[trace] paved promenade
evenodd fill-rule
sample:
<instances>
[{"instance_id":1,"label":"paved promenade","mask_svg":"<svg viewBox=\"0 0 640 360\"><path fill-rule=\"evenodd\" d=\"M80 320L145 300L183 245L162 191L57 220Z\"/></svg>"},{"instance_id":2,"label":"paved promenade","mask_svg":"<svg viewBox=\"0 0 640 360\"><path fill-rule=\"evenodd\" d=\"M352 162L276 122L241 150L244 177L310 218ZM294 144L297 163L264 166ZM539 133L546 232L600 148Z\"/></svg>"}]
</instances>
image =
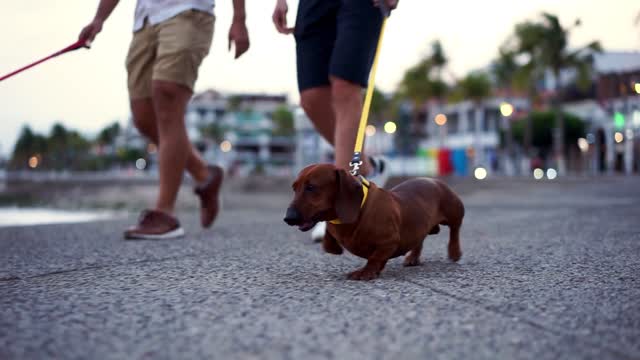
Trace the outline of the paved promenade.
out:
<instances>
[{"instance_id":1,"label":"paved promenade","mask_svg":"<svg viewBox=\"0 0 640 360\"><path fill-rule=\"evenodd\" d=\"M447 229L425 241L422 267L403 268L399 259L390 262L380 279L370 282L346 281L345 274L364 263L359 257L326 255L303 234L281 222L290 195L285 192L225 193L225 211L212 231L201 231L195 211L184 210L179 215L188 232L186 240L126 242L121 239L121 230L131 221L124 218L90 223L0 228L0 359L184 359L189 358L248 359L640 359L640 178L606 178L602 179L572 179L550 182L492 180L452 184L461 194L467 209L462 235L463 260L456 265L446 260Z\"/></svg>"}]
</instances>

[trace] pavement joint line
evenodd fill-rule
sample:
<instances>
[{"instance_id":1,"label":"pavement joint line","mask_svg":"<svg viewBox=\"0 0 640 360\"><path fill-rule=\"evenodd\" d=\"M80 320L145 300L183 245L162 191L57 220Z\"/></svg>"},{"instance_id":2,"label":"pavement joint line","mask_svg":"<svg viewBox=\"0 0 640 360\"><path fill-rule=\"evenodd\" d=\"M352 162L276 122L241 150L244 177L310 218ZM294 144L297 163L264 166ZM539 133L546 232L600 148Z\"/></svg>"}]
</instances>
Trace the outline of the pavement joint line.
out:
<instances>
[{"instance_id":1,"label":"pavement joint line","mask_svg":"<svg viewBox=\"0 0 640 360\"><path fill-rule=\"evenodd\" d=\"M206 255L194 254L189 255L177 256L154 259L150 259L106 265L101 265L91 266L69 269L60 270L24 277L13 276L5 278L0 278L0 283L21 280L37 279L55 275L61 275L69 273L90 270L95 270L111 268L115 268L123 266L140 264L151 263L158 263L172 260L194 258L203 257Z\"/></svg>"},{"instance_id":2,"label":"pavement joint line","mask_svg":"<svg viewBox=\"0 0 640 360\"><path fill-rule=\"evenodd\" d=\"M574 338L594 348L608 351L620 358L632 360L637 360L637 358L631 355L609 347L597 343L577 334L562 331L555 328L549 327L527 318L504 311L500 311L496 307L484 304L483 302L470 299L447 292L447 291L417 282L405 279L400 280L422 287L426 288L436 293L453 299L460 302L481 307L486 310L500 316L516 320L533 327L557 336L570 337Z\"/></svg>"}]
</instances>

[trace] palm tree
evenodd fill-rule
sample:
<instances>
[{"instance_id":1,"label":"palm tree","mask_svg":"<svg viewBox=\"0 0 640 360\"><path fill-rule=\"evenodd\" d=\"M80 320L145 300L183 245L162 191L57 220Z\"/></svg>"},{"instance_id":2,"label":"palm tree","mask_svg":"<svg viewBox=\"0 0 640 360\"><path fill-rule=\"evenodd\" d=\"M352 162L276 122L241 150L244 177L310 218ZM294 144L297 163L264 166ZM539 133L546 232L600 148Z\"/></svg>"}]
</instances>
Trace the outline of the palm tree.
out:
<instances>
[{"instance_id":1,"label":"palm tree","mask_svg":"<svg viewBox=\"0 0 640 360\"><path fill-rule=\"evenodd\" d=\"M480 143L480 134L483 128L484 120L484 110L482 107L482 102L491 95L491 83L488 75L483 72L472 72L467 75L456 84L460 92L463 97L471 100L474 104L475 138L475 165L479 165L484 161L484 157L482 154L482 147Z\"/></svg>"},{"instance_id":2,"label":"palm tree","mask_svg":"<svg viewBox=\"0 0 640 360\"><path fill-rule=\"evenodd\" d=\"M508 102L513 94L513 91L522 87L518 82L520 72L523 71L516 60L516 53L503 46L499 50L498 58L494 60L491 66L491 70L497 86L505 91L506 102ZM510 118L505 118L506 132L505 136L506 142L506 151L505 164L508 169L513 169L514 162L513 139L512 123Z\"/></svg>"},{"instance_id":3,"label":"palm tree","mask_svg":"<svg viewBox=\"0 0 640 360\"><path fill-rule=\"evenodd\" d=\"M559 76L565 71L575 71L578 88L587 88L591 82L594 71L593 66L593 53L602 51L599 42L595 41L581 48L572 51L568 49L568 40L572 29L580 25L580 20L576 20L573 27L567 28L562 26L557 16L547 13L543 13L540 21L523 23L516 26L516 36L518 43L518 51L528 56L529 60L525 67L530 76L537 78L546 71L550 71L554 77L554 86L552 99L552 107L555 113L554 148L557 169L561 175L566 171L564 156L564 123L561 112L563 97L563 91Z\"/></svg>"},{"instance_id":4,"label":"palm tree","mask_svg":"<svg viewBox=\"0 0 640 360\"><path fill-rule=\"evenodd\" d=\"M441 43L436 40L431 45L431 50L429 54L405 72L403 79L400 83L398 91L398 97L409 100L413 109L413 125L421 125L420 116L424 110L424 106L428 99L433 99L437 101L442 101L448 92L449 88L443 79L442 73L448 62ZM414 129L413 133L419 133L424 127L421 129Z\"/></svg>"}]
</instances>

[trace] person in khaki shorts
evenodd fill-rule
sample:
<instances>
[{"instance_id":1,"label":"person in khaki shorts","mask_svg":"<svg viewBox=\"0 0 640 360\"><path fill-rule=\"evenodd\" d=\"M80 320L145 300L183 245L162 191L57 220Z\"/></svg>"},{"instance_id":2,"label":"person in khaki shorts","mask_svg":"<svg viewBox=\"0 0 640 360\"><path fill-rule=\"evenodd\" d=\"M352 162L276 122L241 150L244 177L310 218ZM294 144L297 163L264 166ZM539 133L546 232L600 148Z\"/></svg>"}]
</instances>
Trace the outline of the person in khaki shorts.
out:
<instances>
[{"instance_id":1,"label":"person in khaki shorts","mask_svg":"<svg viewBox=\"0 0 640 360\"><path fill-rule=\"evenodd\" d=\"M218 212L218 194L223 178L223 170L218 166L208 166L188 140L184 119L187 105L191 97L201 63L209 51L212 39L215 18L213 14L214 0L138 0L136 5L133 37L126 61L130 102L134 122L139 131L159 147L159 191L155 207L142 212L137 224L124 232L127 239L163 239L184 236L184 231L174 214L174 206L185 168L196 181L195 193L199 196L201 204L201 223L204 228L212 226ZM229 42L235 44L235 58L239 57L249 49L249 40L245 22L245 11L244 0L232 0L234 9L233 21L229 33ZM118 0L100 0L94 20L81 31L79 38L90 43L101 30L104 22L118 4Z\"/></svg>"}]
</instances>

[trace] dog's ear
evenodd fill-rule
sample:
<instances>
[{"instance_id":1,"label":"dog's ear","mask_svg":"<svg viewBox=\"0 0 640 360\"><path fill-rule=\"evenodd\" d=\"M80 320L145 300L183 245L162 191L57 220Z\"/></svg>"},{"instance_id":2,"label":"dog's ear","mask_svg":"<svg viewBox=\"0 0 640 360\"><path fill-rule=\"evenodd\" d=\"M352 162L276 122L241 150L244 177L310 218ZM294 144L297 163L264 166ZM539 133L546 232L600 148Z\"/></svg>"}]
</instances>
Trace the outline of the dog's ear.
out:
<instances>
[{"instance_id":1,"label":"dog's ear","mask_svg":"<svg viewBox=\"0 0 640 360\"><path fill-rule=\"evenodd\" d=\"M360 182L351 175L345 169L336 169L337 185L337 190L335 204L335 208L338 219L344 224L353 223L357 220L360 210L361 203L364 195Z\"/></svg>"}]
</instances>

